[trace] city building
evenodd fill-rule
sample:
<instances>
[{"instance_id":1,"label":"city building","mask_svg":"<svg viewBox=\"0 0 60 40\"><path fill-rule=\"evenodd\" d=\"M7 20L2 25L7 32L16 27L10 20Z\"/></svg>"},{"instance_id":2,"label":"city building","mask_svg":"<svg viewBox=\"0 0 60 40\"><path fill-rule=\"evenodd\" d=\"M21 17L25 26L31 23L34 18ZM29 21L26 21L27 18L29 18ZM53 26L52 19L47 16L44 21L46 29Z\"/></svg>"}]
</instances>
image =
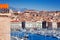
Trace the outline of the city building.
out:
<instances>
[{"instance_id":1,"label":"city building","mask_svg":"<svg viewBox=\"0 0 60 40\"><path fill-rule=\"evenodd\" d=\"M0 40L10 40L10 22L11 18L10 20L11 14L10 12L9 14L9 7L8 6L10 5L6 4L0 4Z\"/></svg>"},{"instance_id":2,"label":"city building","mask_svg":"<svg viewBox=\"0 0 60 40\"><path fill-rule=\"evenodd\" d=\"M16 21L14 22L18 21L16 22L21 22L22 27L21 25L22 28L28 28L26 29L31 28L42 28L46 29L44 28L51 29L55 29L60 28L60 24L59 26L60 22L60 18L59 20L60 16L59 18L60 14L60 11L38 11L38 12L35 10L26 10L23 12L22 12L17 13L19 12L15 13L12 14L16 16L11 18L14 18L11 20L14 21L13 19L15 19ZM17 18L18 20L16 20ZM24 24L24 27L23 26Z\"/></svg>"}]
</instances>

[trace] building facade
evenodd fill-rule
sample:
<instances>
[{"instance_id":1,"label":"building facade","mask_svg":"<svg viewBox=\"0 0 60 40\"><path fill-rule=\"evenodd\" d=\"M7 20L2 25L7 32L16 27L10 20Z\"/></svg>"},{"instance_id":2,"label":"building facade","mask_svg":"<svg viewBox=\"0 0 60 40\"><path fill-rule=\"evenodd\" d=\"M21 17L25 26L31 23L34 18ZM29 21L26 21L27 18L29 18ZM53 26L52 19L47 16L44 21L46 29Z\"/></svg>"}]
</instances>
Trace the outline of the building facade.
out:
<instances>
[{"instance_id":1,"label":"building facade","mask_svg":"<svg viewBox=\"0 0 60 40\"><path fill-rule=\"evenodd\" d=\"M14 19L18 19L15 21L22 22L20 23L24 22L26 23L22 23L26 26L23 28L39 28L40 27L41 28L54 29L60 28L59 24L60 20L60 19L58 19L60 15L60 11L40 11L30 10L26 10L26 11L19 13L14 14L16 13L11 14L16 16L11 18L13 18L12 21L14 21ZM21 23L21 25L22 25L22 24Z\"/></svg>"},{"instance_id":2,"label":"building facade","mask_svg":"<svg viewBox=\"0 0 60 40\"><path fill-rule=\"evenodd\" d=\"M11 13L9 13L8 6L7 4L0 4L0 40L10 40L10 21L11 19L10 20Z\"/></svg>"}]
</instances>

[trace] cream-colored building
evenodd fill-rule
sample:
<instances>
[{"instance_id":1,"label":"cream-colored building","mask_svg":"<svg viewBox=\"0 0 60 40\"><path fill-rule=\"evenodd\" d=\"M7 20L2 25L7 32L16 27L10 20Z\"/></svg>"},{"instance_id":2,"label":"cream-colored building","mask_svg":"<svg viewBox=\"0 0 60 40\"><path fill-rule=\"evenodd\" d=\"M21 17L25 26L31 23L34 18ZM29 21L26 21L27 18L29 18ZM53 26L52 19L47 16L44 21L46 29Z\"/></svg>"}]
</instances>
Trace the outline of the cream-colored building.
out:
<instances>
[{"instance_id":1,"label":"cream-colored building","mask_svg":"<svg viewBox=\"0 0 60 40\"><path fill-rule=\"evenodd\" d=\"M10 40L10 15L12 14L8 13L3 13L5 14L0 13L0 40Z\"/></svg>"},{"instance_id":2,"label":"cream-colored building","mask_svg":"<svg viewBox=\"0 0 60 40\"><path fill-rule=\"evenodd\" d=\"M10 21L11 13L9 9L9 5L7 4L0 4L0 40L10 40Z\"/></svg>"}]
</instances>

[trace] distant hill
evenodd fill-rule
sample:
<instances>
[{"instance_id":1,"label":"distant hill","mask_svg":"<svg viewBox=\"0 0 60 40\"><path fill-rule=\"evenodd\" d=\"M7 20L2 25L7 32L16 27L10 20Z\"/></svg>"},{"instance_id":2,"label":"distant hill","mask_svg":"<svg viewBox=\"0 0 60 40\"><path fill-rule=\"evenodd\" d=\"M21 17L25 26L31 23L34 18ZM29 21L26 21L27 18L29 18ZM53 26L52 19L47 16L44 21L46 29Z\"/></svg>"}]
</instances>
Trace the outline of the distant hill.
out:
<instances>
[{"instance_id":1,"label":"distant hill","mask_svg":"<svg viewBox=\"0 0 60 40\"><path fill-rule=\"evenodd\" d=\"M12 9L14 11L20 11L22 12L29 9L25 8L19 8L9 7L9 9Z\"/></svg>"}]
</instances>

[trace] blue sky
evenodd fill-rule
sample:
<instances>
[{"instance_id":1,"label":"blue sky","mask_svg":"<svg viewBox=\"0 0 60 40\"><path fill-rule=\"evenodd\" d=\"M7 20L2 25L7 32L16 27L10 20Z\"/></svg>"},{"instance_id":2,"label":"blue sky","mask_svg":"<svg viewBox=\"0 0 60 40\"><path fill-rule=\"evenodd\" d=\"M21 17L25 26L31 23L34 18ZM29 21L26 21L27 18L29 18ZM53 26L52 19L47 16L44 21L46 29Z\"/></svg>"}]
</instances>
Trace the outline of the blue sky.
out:
<instances>
[{"instance_id":1,"label":"blue sky","mask_svg":"<svg viewBox=\"0 0 60 40\"><path fill-rule=\"evenodd\" d=\"M0 0L0 4L4 4L5 3L9 4L10 7L19 8L25 8L30 9L41 10L45 10L49 11L49 10L53 11L58 10L56 11L60 11L60 0Z\"/></svg>"}]
</instances>

